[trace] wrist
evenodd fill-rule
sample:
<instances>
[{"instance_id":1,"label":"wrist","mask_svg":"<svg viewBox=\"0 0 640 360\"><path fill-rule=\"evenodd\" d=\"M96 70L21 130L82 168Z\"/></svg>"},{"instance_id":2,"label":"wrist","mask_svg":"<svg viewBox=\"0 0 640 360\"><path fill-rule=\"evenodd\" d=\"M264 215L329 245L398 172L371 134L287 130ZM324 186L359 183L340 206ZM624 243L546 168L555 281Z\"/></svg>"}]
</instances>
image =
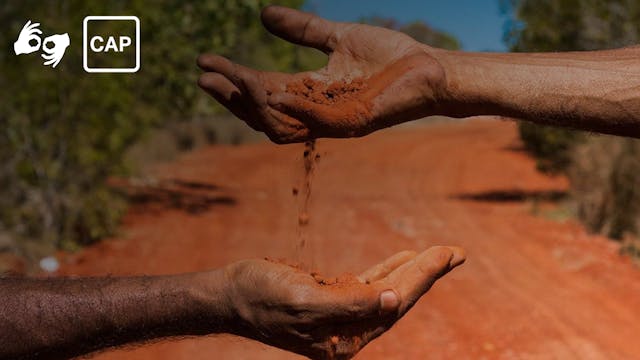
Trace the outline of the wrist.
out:
<instances>
[{"instance_id":1,"label":"wrist","mask_svg":"<svg viewBox=\"0 0 640 360\"><path fill-rule=\"evenodd\" d=\"M422 65L425 73L433 73L437 72L438 76L427 76L429 81L422 81L422 93L426 94L423 102L422 107L426 112L424 116L438 115L455 117L459 109L460 100L465 96L461 93L465 90L457 80L455 61L458 52L438 48L434 48L427 45L421 45L424 52L428 55Z\"/></svg>"},{"instance_id":2,"label":"wrist","mask_svg":"<svg viewBox=\"0 0 640 360\"><path fill-rule=\"evenodd\" d=\"M492 80L488 78L499 69L486 69L492 66L492 61L488 61L484 56L475 57L482 54L467 53L460 51L436 49L430 53L440 65L444 74L444 79L438 100L438 114L457 118L480 115L494 115L498 113L495 108L496 101L491 92L491 86ZM485 54L488 58L494 54Z\"/></svg>"},{"instance_id":3,"label":"wrist","mask_svg":"<svg viewBox=\"0 0 640 360\"><path fill-rule=\"evenodd\" d=\"M229 297L229 290L230 282L227 275L223 269L219 269L210 271L186 274L185 284L187 284L187 295L193 304L195 312L194 316L206 320L201 324L204 328L198 330L207 333L235 333L236 315Z\"/></svg>"}]
</instances>

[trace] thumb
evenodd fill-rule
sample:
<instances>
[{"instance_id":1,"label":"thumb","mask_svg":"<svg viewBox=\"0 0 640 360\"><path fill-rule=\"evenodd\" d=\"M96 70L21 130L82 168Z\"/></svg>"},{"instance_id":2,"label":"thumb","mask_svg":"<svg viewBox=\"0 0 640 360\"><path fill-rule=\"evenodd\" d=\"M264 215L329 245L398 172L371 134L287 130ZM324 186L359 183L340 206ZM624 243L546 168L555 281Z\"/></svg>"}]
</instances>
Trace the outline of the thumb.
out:
<instances>
[{"instance_id":1,"label":"thumb","mask_svg":"<svg viewBox=\"0 0 640 360\"><path fill-rule=\"evenodd\" d=\"M451 246L434 246L421 253L412 260L399 267L387 276L386 281L393 285L400 296L402 302L401 309L403 313L407 311L418 301L420 297L426 293L437 280L454 268L462 264L465 260L465 253L462 248Z\"/></svg>"},{"instance_id":2,"label":"thumb","mask_svg":"<svg viewBox=\"0 0 640 360\"><path fill-rule=\"evenodd\" d=\"M357 319L367 319L397 314L402 302L399 293L390 285L379 282L380 283L369 284L353 283L353 284L337 286L327 290L324 297L323 296L326 311L324 316L326 320L330 322L351 321L357 321Z\"/></svg>"},{"instance_id":3,"label":"thumb","mask_svg":"<svg viewBox=\"0 0 640 360\"><path fill-rule=\"evenodd\" d=\"M396 313L401 303L400 298L397 292L393 290L389 289L381 292L379 297L380 301L380 311L383 313Z\"/></svg>"},{"instance_id":4,"label":"thumb","mask_svg":"<svg viewBox=\"0 0 640 360\"><path fill-rule=\"evenodd\" d=\"M286 40L300 45L312 47L327 53L331 52L334 48L338 41L338 30L341 24L327 20L312 14L281 6L267 6L262 11L261 18L264 26L273 34Z\"/></svg>"}]
</instances>

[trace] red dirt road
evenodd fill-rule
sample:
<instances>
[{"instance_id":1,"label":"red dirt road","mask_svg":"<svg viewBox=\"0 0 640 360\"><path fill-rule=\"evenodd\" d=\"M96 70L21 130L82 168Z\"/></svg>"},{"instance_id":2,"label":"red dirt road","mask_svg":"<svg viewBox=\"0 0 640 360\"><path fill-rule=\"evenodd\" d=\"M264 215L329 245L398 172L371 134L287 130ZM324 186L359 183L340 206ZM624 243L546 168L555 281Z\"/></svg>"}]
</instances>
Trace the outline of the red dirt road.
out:
<instances>
[{"instance_id":1,"label":"red dirt road","mask_svg":"<svg viewBox=\"0 0 640 360\"><path fill-rule=\"evenodd\" d=\"M438 244L460 245L467 249L467 262L439 282L395 327L364 349L358 359L640 359L640 270L618 254L616 243L587 234L578 224L559 222L532 215L530 196L552 196L566 189L566 180L549 178L535 172L533 161L520 151L514 123L486 119L393 129L355 140L320 140L317 145L322 157L315 174L310 208L309 232L315 265L324 273L357 272L402 249L421 249ZM121 237L101 243L67 259L62 274L164 274L215 268L239 259L255 257L293 257L297 226L297 207L291 188L302 180L302 145L275 146L269 142L238 147L210 147L188 154L175 163L157 168L158 177L167 180L145 195L143 204L136 206L126 218ZM95 357L99 359L291 359L300 357L253 342L226 335L205 338L165 341L133 349L108 352Z\"/></svg>"}]
</instances>

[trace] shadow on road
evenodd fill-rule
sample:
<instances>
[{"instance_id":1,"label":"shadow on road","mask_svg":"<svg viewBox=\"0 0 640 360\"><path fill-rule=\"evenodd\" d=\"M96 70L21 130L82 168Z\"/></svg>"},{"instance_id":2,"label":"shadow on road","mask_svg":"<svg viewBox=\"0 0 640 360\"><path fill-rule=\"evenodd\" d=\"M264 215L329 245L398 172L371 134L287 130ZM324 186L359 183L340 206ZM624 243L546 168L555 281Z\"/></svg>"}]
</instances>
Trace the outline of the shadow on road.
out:
<instances>
[{"instance_id":1,"label":"shadow on road","mask_svg":"<svg viewBox=\"0 0 640 360\"><path fill-rule=\"evenodd\" d=\"M155 211L167 209L173 209L182 210L190 214L199 214L208 211L214 206L231 206L236 204L236 200L232 197L219 193L220 186L207 183L174 179L169 179L151 183L128 183L121 188L125 193L134 211Z\"/></svg>"},{"instance_id":2,"label":"shadow on road","mask_svg":"<svg viewBox=\"0 0 640 360\"><path fill-rule=\"evenodd\" d=\"M555 202L565 199L568 195L567 191L563 190L538 190L536 191L513 189L507 190L495 190L473 193L464 193L452 195L450 198L467 201L490 202L514 202L537 201L546 201Z\"/></svg>"},{"instance_id":3,"label":"shadow on road","mask_svg":"<svg viewBox=\"0 0 640 360\"><path fill-rule=\"evenodd\" d=\"M522 144L518 143L514 143L510 144L501 148L501 150L510 152L523 153L528 153L527 149Z\"/></svg>"}]
</instances>

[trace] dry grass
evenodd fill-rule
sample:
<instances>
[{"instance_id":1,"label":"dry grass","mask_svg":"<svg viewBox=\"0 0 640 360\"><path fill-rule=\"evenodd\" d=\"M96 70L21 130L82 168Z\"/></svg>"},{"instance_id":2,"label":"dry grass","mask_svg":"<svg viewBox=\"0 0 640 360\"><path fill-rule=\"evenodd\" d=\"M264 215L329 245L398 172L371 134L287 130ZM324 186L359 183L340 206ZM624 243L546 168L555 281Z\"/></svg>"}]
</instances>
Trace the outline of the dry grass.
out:
<instances>
[{"instance_id":1,"label":"dry grass","mask_svg":"<svg viewBox=\"0 0 640 360\"><path fill-rule=\"evenodd\" d=\"M568 175L571 182L572 195L576 203L577 216L587 226L590 231L601 233L616 239L621 239L627 234L638 235L640 215L640 142L636 140L609 136L594 136L583 143L576 146L573 152L572 164L568 170Z\"/></svg>"}]
</instances>

